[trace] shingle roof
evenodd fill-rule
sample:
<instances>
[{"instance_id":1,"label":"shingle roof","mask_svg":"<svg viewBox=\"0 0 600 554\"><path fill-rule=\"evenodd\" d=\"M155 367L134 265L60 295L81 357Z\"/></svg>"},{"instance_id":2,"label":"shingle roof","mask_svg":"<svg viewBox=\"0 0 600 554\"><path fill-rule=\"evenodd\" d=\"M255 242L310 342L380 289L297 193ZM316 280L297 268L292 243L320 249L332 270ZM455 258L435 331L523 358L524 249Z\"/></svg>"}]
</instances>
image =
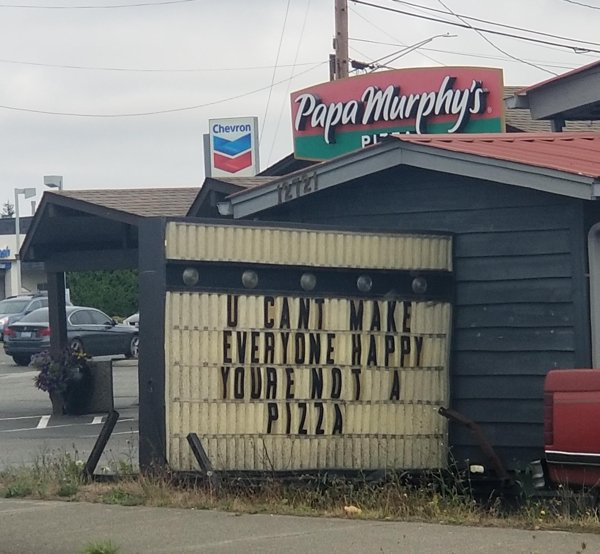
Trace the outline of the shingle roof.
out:
<instances>
[{"instance_id":1,"label":"shingle roof","mask_svg":"<svg viewBox=\"0 0 600 554\"><path fill-rule=\"evenodd\" d=\"M403 142L427 145L446 150L523 164L555 170L577 175L595 178L600 178L600 134L594 133L519 133L432 135L401 135L394 138Z\"/></svg>"},{"instance_id":2,"label":"shingle roof","mask_svg":"<svg viewBox=\"0 0 600 554\"><path fill-rule=\"evenodd\" d=\"M117 211L143 217L161 216L170 217L185 216L197 195L200 189L195 187L188 188L158 188L83 190L69 190L57 192L51 191L45 193L49 195L57 195Z\"/></svg>"}]
</instances>

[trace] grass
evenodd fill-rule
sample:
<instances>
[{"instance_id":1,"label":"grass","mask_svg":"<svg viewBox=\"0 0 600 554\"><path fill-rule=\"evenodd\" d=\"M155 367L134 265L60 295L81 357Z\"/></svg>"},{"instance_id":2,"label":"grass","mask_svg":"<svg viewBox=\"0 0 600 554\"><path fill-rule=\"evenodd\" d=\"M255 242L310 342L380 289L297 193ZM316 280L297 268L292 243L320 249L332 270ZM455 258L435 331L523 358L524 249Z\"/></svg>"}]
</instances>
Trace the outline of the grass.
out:
<instances>
[{"instance_id":1,"label":"grass","mask_svg":"<svg viewBox=\"0 0 600 554\"><path fill-rule=\"evenodd\" d=\"M104 542L98 542L90 543L86 546L82 552L82 554L119 554L120 549L110 541Z\"/></svg>"},{"instance_id":2,"label":"grass","mask_svg":"<svg viewBox=\"0 0 600 554\"><path fill-rule=\"evenodd\" d=\"M433 472L425 479L410 481L402 476L393 474L378 482L371 482L367 479L345 480L324 475L319 478L302 478L289 483L267 478L257 483L239 479L224 480L220 489L216 490L197 480L178 480L165 473L133 474L129 471L112 481L86 483L82 477L82 465L72 453L54 456L44 455L31 467L14 468L0 473L0 496L92 502L130 506L172 507L194 509L217 509L241 513L270 513L386 520L397 520L536 529L559 529L600 532L600 510L586 495L563 489L553 498L535 500L525 499L509 509L497 498L477 502L471 493L469 482ZM109 554L118 550L100 549L103 543L98 543L85 553ZM130 470L125 463L123 469Z\"/></svg>"}]
</instances>

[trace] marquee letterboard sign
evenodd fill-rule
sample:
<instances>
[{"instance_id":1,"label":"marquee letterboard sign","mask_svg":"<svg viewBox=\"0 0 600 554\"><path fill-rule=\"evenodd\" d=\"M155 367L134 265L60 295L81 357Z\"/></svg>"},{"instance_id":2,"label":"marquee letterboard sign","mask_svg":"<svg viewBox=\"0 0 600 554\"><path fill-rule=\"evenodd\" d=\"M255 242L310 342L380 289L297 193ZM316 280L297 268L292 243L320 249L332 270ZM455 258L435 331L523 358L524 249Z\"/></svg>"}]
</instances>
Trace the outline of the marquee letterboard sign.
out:
<instances>
[{"instance_id":1,"label":"marquee letterboard sign","mask_svg":"<svg viewBox=\"0 0 600 554\"><path fill-rule=\"evenodd\" d=\"M212 226L169 222L167 232L166 379L167 459L176 471L196 468L185 435L197 432L214 467L221 470L304 470L444 467L446 463L446 421L437 414L437 407L447 404L451 276L451 238L447 236L358 233L260 227Z\"/></svg>"}]
</instances>

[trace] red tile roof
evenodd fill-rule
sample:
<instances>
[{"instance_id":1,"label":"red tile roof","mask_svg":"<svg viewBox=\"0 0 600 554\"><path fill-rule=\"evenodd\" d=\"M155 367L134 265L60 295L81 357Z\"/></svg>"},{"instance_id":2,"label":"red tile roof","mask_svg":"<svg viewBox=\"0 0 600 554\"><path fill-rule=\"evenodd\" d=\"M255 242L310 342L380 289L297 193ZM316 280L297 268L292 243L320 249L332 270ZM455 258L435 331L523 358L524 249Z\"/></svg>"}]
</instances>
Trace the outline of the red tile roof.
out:
<instances>
[{"instance_id":1,"label":"red tile roof","mask_svg":"<svg viewBox=\"0 0 600 554\"><path fill-rule=\"evenodd\" d=\"M405 135L394 137L403 142L415 144L421 144L459 153L476 155L511 162L520 163L600 179L600 133L586 132L570 132L566 133L509 133L487 134L425 135Z\"/></svg>"}]
</instances>

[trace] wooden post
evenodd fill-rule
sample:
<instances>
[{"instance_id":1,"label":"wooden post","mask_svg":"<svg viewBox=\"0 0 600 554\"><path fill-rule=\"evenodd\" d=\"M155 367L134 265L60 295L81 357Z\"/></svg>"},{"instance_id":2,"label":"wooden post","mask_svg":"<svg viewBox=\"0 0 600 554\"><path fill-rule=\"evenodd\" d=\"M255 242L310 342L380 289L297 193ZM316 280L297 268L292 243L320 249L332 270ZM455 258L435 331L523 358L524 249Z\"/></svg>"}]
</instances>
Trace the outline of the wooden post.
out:
<instances>
[{"instance_id":1,"label":"wooden post","mask_svg":"<svg viewBox=\"0 0 600 554\"><path fill-rule=\"evenodd\" d=\"M58 357L68 346L68 341L66 323L65 277L65 272L59 272L47 271L48 289L49 324L51 329L50 344L50 353L52 358Z\"/></svg>"},{"instance_id":2,"label":"wooden post","mask_svg":"<svg viewBox=\"0 0 600 554\"><path fill-rule=\"evenodd\" d=\"M335 67L335 79L339 79L348 77L349 73L348 44L348 11L347 0L335 0L335 37L334 41L336 62Z\"/></svg>"}]
</instances>

